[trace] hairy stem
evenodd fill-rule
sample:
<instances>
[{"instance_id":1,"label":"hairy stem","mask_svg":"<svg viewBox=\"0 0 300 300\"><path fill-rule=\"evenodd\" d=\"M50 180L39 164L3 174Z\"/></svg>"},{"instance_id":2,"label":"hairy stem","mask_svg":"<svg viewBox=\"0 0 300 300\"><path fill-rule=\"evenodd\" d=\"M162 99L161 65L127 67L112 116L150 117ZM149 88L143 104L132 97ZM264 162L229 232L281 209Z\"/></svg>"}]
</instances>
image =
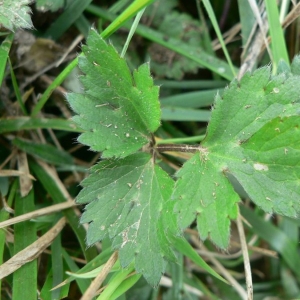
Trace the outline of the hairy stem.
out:
<instances>
[{"instance_id":1,"label":"hairy stem","mask_svg":"<svg viewBox=\"0 0 300 300\"><path fill-rule=\"evenodd\" d=\"M194 152L199 151L203 148L202 147L198 145L180 144L159 144L155 146L155 149L159 152L166 152L170 151L175 152L181 152L196 153Z\"/></svg>"}]
</instances>

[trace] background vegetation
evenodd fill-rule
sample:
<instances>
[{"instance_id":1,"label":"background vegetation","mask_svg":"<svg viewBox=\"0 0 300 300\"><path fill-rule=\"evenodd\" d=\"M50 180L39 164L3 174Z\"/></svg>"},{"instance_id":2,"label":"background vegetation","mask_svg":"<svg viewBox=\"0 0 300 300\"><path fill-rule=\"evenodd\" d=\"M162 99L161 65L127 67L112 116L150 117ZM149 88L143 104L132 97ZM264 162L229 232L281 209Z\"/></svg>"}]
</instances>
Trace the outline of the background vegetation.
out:
<instances>
[{"instance_id":1,"label":"background vegetation","mask_svg":"<svg viewBox=\"0 0 300 300\"><path fill-rule=\"evenodd\" d=\"M299 51L299 4L288 1L260 1L182 1L178 0L136 1L130 6L131 1L40 1L6 1L0 9L2 42L0 50L1 109L0 130L0 188L2 203L0 215L0 270L2 299L80 299L90 299L92 279L102 273L104 281L98 299L246 299L250 288L246 284L243 253L240 242L246 240L249 253L255 299L300 299L299 254L299 220L265 213L251 203L242 190L243 202L240 208L245 231L245 239L239 232L237 224L232 223L230 246L226 251L221 251L208 240L202 243L194 226L186 230L186 236L197 253L230 284L222 282L197 265L197 259L182 255L180 264L169 264L158 288L154 290L132 267L121 271L108 239L87 249L85 242L87 227L78 224L83 207L75 205L73 200L81 189L79 184L87 174L87 170L99 160L101 154L92 152L76 142L80 130L70 121L72 113L65 99L66 91L81 92L76 59L92 25L121 52L125 49L127 61L132 69L147 61L151 61L151 71L156 83L161 86L162 125L155 134L158 143L196 143L203 140L215 95L225 87L236 75L239 79L247 70L251 71L271 62L275 70L286 67ZM162 167L173 175L189 157L186 153L171 152L163 156ZM136 25L131 21L139 10L149 4ZM126 40L130 29L135 32L126 52ZM29 16L28 4L33 12Z\"/></svg>"}]
</instances>

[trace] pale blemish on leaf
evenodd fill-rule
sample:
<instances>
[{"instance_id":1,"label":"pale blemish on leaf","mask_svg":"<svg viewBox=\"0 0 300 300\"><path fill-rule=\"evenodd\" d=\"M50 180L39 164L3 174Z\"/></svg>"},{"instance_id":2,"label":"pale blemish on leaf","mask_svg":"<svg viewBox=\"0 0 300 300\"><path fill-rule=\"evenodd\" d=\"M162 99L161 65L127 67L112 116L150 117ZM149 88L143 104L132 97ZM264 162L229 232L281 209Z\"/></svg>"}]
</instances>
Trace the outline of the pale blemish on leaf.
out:
<instances>
[{"instance_id":1,"label":"pale blemish on leaf","mask_svg":"<svg viewBox=\"0 0 300 300\"><path fill-rule=\"evenodd\" d=\"M254 169L258 171L267 171L269 170L268 166L260 163L254 163Z\"/></svg>"}]
</instances>

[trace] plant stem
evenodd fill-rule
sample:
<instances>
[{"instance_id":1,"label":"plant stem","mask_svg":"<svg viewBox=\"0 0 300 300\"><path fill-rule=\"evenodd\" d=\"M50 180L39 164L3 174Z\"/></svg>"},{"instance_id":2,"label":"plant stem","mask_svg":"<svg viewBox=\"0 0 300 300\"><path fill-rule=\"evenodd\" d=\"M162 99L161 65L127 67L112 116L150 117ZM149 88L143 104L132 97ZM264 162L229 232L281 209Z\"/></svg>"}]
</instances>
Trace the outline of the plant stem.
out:
<instances>
[{"instance_id":1,"label":"plant stem","mask_svg":"<svg viewBox=\"0 0 300 300\"><path fill-rule=\"evenodd\" d=\"M203 134L205 135L201 135L190 137L173 138L167 139L158 140L157 139L156 144L163 144L180 143L193 142L197 142L202 141L205 137L207 135Z\"/></svg>"},{"instance_id":2,"label":"plant stem","mask_svg":"<svg viewBox=\"0 0 300 300\"><path fill-rule=\"evenodd\" d=\"M176 152L183 152L194 153L199 150L203 148L202 147L198 145L179 144L158 144L160 145L156 145L155 148L158 152L165 152L169 151Z\"/></svg>"}]
</instances>

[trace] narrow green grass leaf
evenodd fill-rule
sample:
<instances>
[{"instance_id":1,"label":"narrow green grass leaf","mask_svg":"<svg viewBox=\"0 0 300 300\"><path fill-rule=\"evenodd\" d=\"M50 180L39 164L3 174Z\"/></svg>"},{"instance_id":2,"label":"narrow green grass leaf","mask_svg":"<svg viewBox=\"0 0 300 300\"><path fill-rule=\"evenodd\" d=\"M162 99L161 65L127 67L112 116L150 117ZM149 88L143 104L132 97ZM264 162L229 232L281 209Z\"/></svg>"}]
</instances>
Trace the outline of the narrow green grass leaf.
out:
<instances>
[{"instance_id":1,"label":"narrow green grass leaf","mask_svg":"<svg viewBox=\"0 0 300 300\"><path fill-rule=\"evenodd\" d=\"M193 143L202 141L205 137L205 135L198 135L200 136L185 137L177 138L163 139L156 141L156 143L157 145L162 144L179 143L177 144L188 143Z\"/></svg>"},{"instance_id":2,"label":"narrow green grass leaf","mask_svg":"<svg viewBox=\"0 0 300 300\"><path fill-rule=\"evenodd\" d=\"M6 233L5 229L1 228L0 231L0 265L4 264L3 263L4 257L3 258L6 242ZM10 208L11 207L16 194L18 187L18 183L16 179L11 186L7 200L7 204ZM9 213L6 211L2 209L1 208L0 215L0 222L6 221L9 217ZM0 291L1 290L2 280L0 280ZM2 197L5 195L1 194ZM1 300L1 295L0 298Z\"/></svg>"},{"instance_id":3,"label":"narrow green grass leaf","mask_svg":"<svg viewBox=\"0 0 300 300\"><path fill-rule=\"evenodd\" d=\"M74 1L69 1L69 4L62 14L53 22L43 36L46 38L50 38L56 40L78 19L85 9L92 1L93 0L72 0Z\"/></svg>"},{"instance_id":4,"label":"narrow green grass leaf","mask_svg":"<svg viewBox=\"0 0 300 300\"><path fill-rule=\"evenodd\" d=\"M52 268L51 267L48 273L44 284L42 288L40 293L40 297L44 300L54 300L51 293L52 283L53 276L52 272ZM57 299L59 299L60 298L56 298L55 300Z\"/></svg>"},{"instance_id":5,"label":"narrow green grass leaf","mask_svg":"<svg viewBox=\"0 0 300 300\"><path fill-rule=\"evenodd\" d=\"M69 120L59 119L34 118L30 117L14 117L6 119L0 119L0 134L2 134L16 131L36 129L44 129L48 128L50 129L67 131L76 132L82 132L82 130L75 124Z\"/></svg>"},{"instance_id":6,"label":"narrow green grass leaf","mask_svg":"<svg viewBox=\"0 0 300 300\"><path fill-rule=\"evenodd\" d=\"M136 14L141 10L155 1L153 0L136 0L126 9L116 18L114 18L114 21L103 31L101 35L103 38L107 38L109 36L123 25Z\"/></svg>"},{"instance_id":7,"label":"narrow green grass leaf","mask_svg":"<svg viewBox=\"0 0 300 300\"><path fill-rule=\"evenodd\" d=\"M68 253L63 247L62 249L62 254L65 261L69 269L67 269L73 273L79 272L77 271L81 270L79 268L71 257ZM89 286L91 282L90 280L81 280L77 278L76 277L76 282L79 288L81 293L84 294L84 293Z\"/></svg>"},{"instance_id":8,"label":"narrow green grass leaf","mask_svg":"<svg viewBox=\"0 0 300 300\"><path fill-rule=\"evenodd\" d=\"M63 286L59 289L57 289L61 291L60 292L59 294L55 292L56 290L51 291L51 290L53 287L53 281L55 280L53 272L52 265L51 266L50 270L49 270L44 284L41 290L40 295L40 299L47 300L53 300L62 299L66 299L69 293L69 284L67 284Z\"/></svg>"},{"instance_id":9,"label":"narrow green grass leaf","mask_svg":"<svg viewBox=\"0 0 300 300\"><path fill-rule=\"evenodd\" d=\"M266 1L265 4L268 17L269 28L271 39L271 45L273 61L273 72L275 75L279 63L281 59L282 60L288 65L289 65L289 59L285 41L284 34L279 18L279 14L278 10L277 3L272 1Z\"/></svg>"},{"instance_id":10,"label":"narrow green grass leaf","mask_svg":"<svg viewBox=\"0 0 300 300\"><path fill-rule=\"evenodd\" d=\"M51 245L51 261L53 277L52 284L52 288L56 287L59 284L63 281L63 277L64 272L62 254L61 235L60 237L60 233L54 240ZM59 299L62 290L60 287L51 291L52 297L54 299Z\"/></svg>"},{"instance_id":11,"label":"narrow green grass leaf","mask_svg":"<svg viewBox=\"0 0 300 300\"><path fill-rule=\"evenodd\" d=\"M35 143L31 142L33 141L16 138L13 141L13 145L14 145L25 152L39 159L41 159L49 163L56 165L70 165L74 164L74 161L72 156L68 153L55 147L55 146L48 144L39 144Z\"/></svg>"},{"instance_id":12,"label":"narrow green grass leaf","mask_svg":"<svg viewBox=\"0 0 300 300\"><path fill-rule=\"evenodd\" d=\"M249 209L243 206L239 206L242 214L251 225L253 231L265 240L271 245L273 249L280 253L287 264L293 271L297 275L298 281L300 278L300 264L298 250L298 243L293 241L282 231L278 228L273 225L269 222L264 220Z\"/></svg>"},{"instance_id":13,"label":"narrow green grass leaf","mask_svg":"<svg viewBox=\"0 0 300 300\"><path fill-rule=\"evenodd\" d=\"M160 80L158 79L154 81L156 85L162 86L161 87L161 89L165 88L169 88L182 90L189 89L198 89L196 90L205 89L214 89L221 88L225 87L228 83L227 81L223 80L182 80L178 81L174 80Z\"/></svg>"},{"instance_id":14,"label":"narrow green grass leaf","mask_svg":"<svg viewBox=\"0 0 300 300\"><path fill-rule=\"evenodd\" d=\"M83 279L94 278L102 271L105 265L106 264L103 264L98 267L88 272L82 273L83 272L79 273L73 274L70 276L77 278ZM111 268L109 273L113 273L119 270L121 266L119 261L117 261L115 265Z\"/></svg>"},{"instance_id":15,"label":"narrow green grass leaf","mask_svg":"<svg viewBox=\"0 0 300 300\"><path fill-rule=\"evenodd\" d=\"M91 25L87 18L83 15L81 15L74 23L77 28L85 38L87 38L91 27Z\"/></svg>"},{"instance_id":16,"label":"narrow green grass leaf","mask_svg":"<svg viewBox=\"0 0 300 300\"><path fill-rule=\"evenodd\" d=\"M36 177L41 183L49 194L55 203L61 203L66 201L65 195L63 194L54 178L42 168L39 164L32 160L30 162L30 167L33 171ZM86 248L85 242L86 232L82 226L78 226L78 218L73 209L63 210L63 213L66 217L76 236L80 244L82 252L87 260L88 261L92 260L97 254L95 247Z\"/></svg>"},{"instance_id":17,"label":"narrow green grass leaf","mask_svg":"<svg viewBox=\"0 0 300 300\"><path fill-rule=\"evenodd\" d=\"M98 300L102 300L111 299L111 296L115 293L117 289L125 280L128 275L134 271L134 270L133 266L130 266L126 269L122 269L118 272L116 272L110 280L103 292L100 295L97 299Z\"/></svg>"},{"instance_id":18,"label":"narrow green grass leaf","mask_svg":"<svg viewBox=\"0 0 300 300\"><path fill-rule=\"evenodd\" d=\"M163 107L162 110L162 120L183 121L191 121L204 122L208 122L210 119L211 113L209 110L193 109L186 108L180 107L174 107L170 106L172 107Z\"/></svg>"},{"instance_id":19,"label":"narrow green grass leaf","mask_svg":"<svg viewBox=\"0 0 300 300\"><path fill-rule=\"evenodd\" d=\"M292 219L287 217L283 217L279 225L280 229L292 240L295 242L299 241L298 240L299 225L295 222L295 219ZM300 219L298 219L299 220L300 222Z\"/></svg>"},{"instance_id":20,"label":"narrow green grass leaf","mask_svg":"<svg viewBox=\"0 0 300 300\"><path fill-rule=\"evenodd\" d=\"M164 106L171 106L180 107L195 108L209 106L213 104L214 100L215 97L219 90L220 89L215 89L211 90L207 90L194 92L182 93L175 95L167 97L161 98L161 104Z\"/></svg>"},{"instance_id":21,"label":"narrow green grass leaf","mask_svg":"<svg viewBox=\"0 0 300 300\"><path fill-rule=\"evenodd\" d=\"M255 23L255 18L250 5L248 1L240 0L238 0L238 6L240 18L241 25L241 29L242 45L245 47L247 43L249 37L251 33L253 27Z\"/></svg>"},{"instance_id":22,"label":"narrow green grass leaf","mask_svg":"<svg viewBox=\"0 0 300 300\"><path fill-rule=\"evenodd\" d=\"M184 268L184 263L183 256L180 252L178 255L178 259L176 263L170 263L169 266L169 271L172 281L172 285L168 292L172 300L180 300L181 296L184 292L184 284L183 280Z\"/></svg>"},{"instance_id":23,"label":"narrow green grass leaf","mask_svg":"<svg viewBox=\"0 0 300 300\"><path fill-rule=\"evenodd\" d=\"M227 50L227 48L223 39L219 26L215 16L214 11L209 0L203 0L202 2L208 14L210 20L212 24L217 36L220 43L223 51L225 55L227 61L229 65L231 70L234 77L236 76L236 72L231 60L231 59Z\"/></svg>"},{"instance_id":24,"label":"narrow green grass leaf","mask_svg":"<svg viewBox=\"0 0 300 300\"><path fill-rule=\"evenodd\" d=\"M116 14L120 12L125 10L126 6L130 4L131 0L121 0L117 1L118 2L112 4L112 5L109 9L109 11Z\"/></svg>"},{"instance_id":25,"label":"narrow green grass leaf","mask_svg":"<svg viewBox=\"0 0 300 300\"><path fill-rule=\"evenodd\" d=\"M25 264L20 268L14 272L13 277L13 295L12 299L18 300L21 299L37 299L37 260L34 260ZM32 243L36 241L36 227L35 223L28 221L20 223L14 225L14 255L28 246ZM32 188L27 196L23 197L18 193L16 194L15 205L15 214L16 216L31 212L35 209L34 200L34 191Z\"/></svg>"},{"instance_id":26,"label":"narrow green grass leaf","mask_svg":"<svg viewBox=\"0 0 300 300\"><path fill-rule=\"evenodd\" d=\"M14 38L14 33L10 33L1 44L0 49L0 85L2 85L2 80L3 82L6 67L8 55Z\"/></svg>"},{"instance_id":27,"label":"narrow green grass leaf","mask_svg":"<svg viewBox=\"0 0 300 300\"><path fill-rule=\"evenodd\" d=\"M104 250L85 265L79 270L77 270L78 268L76 265L76 274L71 274L70 277L65 280L64 283L67 284L75 280L82 282L81 285L84 284L84 286L82 287L84 291L87 289L91 282L89 278L85 278L84 280L81 279L84 274L93 272L93 270L97 269L104 265L112 254L114 252L109 248L108 248ZM69 267L73 273L75 271L72 270L75 269L74 262L73 263L74 268L72 267L73 268ZM70 265L69 258L66 264ZM64 257L65 257L64 251L63 253Z\"/></svg>"},{"instance_id":28,"label":"narrow green grass leaf","mask_svg":"<svg viewBox=\"0 0 300 300\"><path fill-rule=\"evenodd\" d=\"M178 251L189 258L197 265L201 268L203 269L211 275L220 280L226 283L228 282L213 269L203 260L189 243L184 238L175 236L172 236L171 239L177 251Z\"/></svg>"},{"instance_id":29,"label":"narrow green grass leaf","mask_svg":"<svg viewBox=\"0 0 300 300\"><path fill-rule=\"evenodd\" d=\"M11 63L9 59L10 70L11 72L11 77L14 89L15 94L20 107L23 113L23 114L27 116L28 114L26 110L25 106L23 102L20 90L15 75L12 64Z\"/></svg>"},{"instance_id":30,"label":"narrow green grass leaf","mask_svg":"<svg viewBox=\"0 0 300 300\"><path fill-rule=\"evenodd\" d=\"M120 56L121 56L123 59L125 55L128 48L130 42L134 34L140 20L145 10L145 8L144 8L138 12L136 17L130 29L128 36L124 45Z\"/></svg>"},{"instance_id":31,"label":"narrow green grass leaf","mask_svg":"<svg viewBox=\"0 0 300 300\"><path fill-rule=\"evenodd\" d=\"M110 300L114 300L125 294L128 290L136 284L141 277L141 274L134 274L129 277L124 279L111 295L110 298Z\"/></svg>"}]
</instances>

